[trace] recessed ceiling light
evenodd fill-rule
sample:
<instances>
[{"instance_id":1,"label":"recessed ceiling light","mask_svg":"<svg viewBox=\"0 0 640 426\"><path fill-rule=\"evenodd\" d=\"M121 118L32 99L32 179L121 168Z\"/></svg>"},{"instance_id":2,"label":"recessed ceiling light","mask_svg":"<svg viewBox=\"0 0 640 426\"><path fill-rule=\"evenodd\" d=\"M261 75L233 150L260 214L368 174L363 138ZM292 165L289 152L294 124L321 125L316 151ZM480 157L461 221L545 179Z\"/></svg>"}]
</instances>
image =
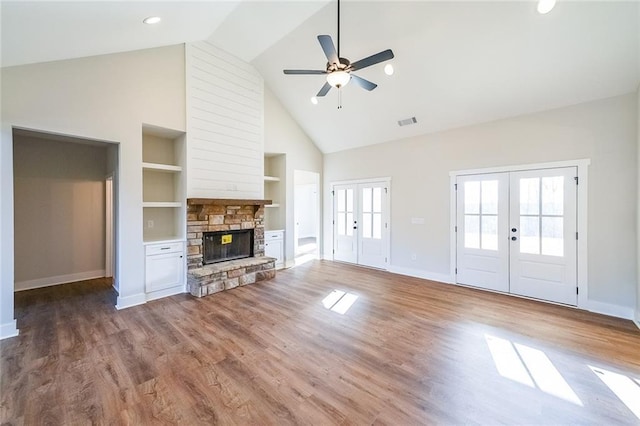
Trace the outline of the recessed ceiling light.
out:
<instances>
[{"instance_id":1,"label":"recessed ceiling light","mask_svg":"<svg viewBox=\"0 0 640 426\"><path fill-rule=\"evenodd\" d=\"M318 104L318 100L317 97L313 96L310 100L312 104L316 105Z\"/></svg>"},{"instance_id":2,"label":"recessed ceiling light","mask_svg":"<svg viewBox=\"0 0 640 426\"><path fill-rule=\"evenodd\" d=\"M389 76L394 74L394 68L392 64L390 63L389 63L385 65L384 70L385 74L389 75Z\"/></svg>"},{"instance_id":3,"label":"recessed ceiling light","mask_svg":"<svg viewBox=\"0 0 640 426\"><path fill-rule=\"evenodd\" d=\"M545 14L551 11L554 7L556 3L556 0L539 0L537 7L537 11L541 14Z\"/></svg>"},{"instance_id":4,"label":"recessed ceiling light","mask_svg":"<svg viewBox=\"0 0 640 426\"><path fill-rule=\"evenodd\" d=\"M152 17L148 17L143 20L143 23L148 24L156 24L160 22L161 20L161 18L157 16L150 16Z\"/></svg>"}]
</instances>

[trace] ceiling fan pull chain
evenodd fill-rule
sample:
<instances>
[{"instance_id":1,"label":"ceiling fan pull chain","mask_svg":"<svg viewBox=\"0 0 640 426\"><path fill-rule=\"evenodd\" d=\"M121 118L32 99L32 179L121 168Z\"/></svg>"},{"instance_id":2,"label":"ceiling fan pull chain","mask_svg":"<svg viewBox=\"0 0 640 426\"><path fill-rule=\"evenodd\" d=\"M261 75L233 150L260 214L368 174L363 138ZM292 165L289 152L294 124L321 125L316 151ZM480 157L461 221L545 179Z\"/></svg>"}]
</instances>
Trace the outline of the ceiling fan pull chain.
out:
<instances>
[{"instance_id":1,"label":"ceiling fan pull chain","mask_svg":"<svg viewBox=\"0 0 640 426\"><path fill-rule=\"evenodd\" d=\"M342 92L341 88L338 88L338 106L337 108L338 110L342 109Z\"/></svg>"}]
</instances>

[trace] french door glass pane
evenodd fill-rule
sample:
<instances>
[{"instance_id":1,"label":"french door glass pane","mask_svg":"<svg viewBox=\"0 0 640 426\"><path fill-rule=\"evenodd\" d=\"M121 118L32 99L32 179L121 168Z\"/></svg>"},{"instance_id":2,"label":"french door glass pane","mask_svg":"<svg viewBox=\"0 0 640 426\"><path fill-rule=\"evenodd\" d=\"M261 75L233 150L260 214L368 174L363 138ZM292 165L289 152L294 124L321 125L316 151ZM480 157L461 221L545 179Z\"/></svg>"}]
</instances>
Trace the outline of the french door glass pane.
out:
<instances>
[{"instance_id":1,"label":"french door glass pane","mask_svg":"<svg viewBox=\"0 0 640 426\"><path fill-rule=\"evenodd\" d=\"M338 196L337 194L338 200L338 205L337 210L340 211L344 212L345 211L346 203L345 201L346 197L346 191L344 190L338 190Z\"/></svg>"},{"instance_id":2,"label":"french door glass pane","mask_svg":"<svg viewBox=\"0 0 640 426\"><path fill-rule=\"evenodd\" d=\"M382 188L378 187L373 189L373 212L377 213L381 213L382 211Z\"/></svg>"},{"instance_id":3,"label":"french door glass pane","mask_svg":"<svg viewBox=\"0 0 640 426\"><path fill-rule=\"evenodd\" d=\"M352 189L348 189L347 191L346 189L346 210L350 212L353 212L354 208L353 207L353 191Z\"/></svg>"},{"instance_id":4,"label":"french door glass pane","mask_svg":"<svg viewBox=\"0 0 640 426\"><path fill-rule=\"evenodd\" d=\"M481 238L481 248L488 250L498 250L498 232L497 228L498 220L497 216L483 215L481 221L481 227L482 231Z\"/></svg>"},{"instance_id":5,"label":"french door glass pane","mask_svg":"<svg viewBox=\"0 0 640 426\"><path fill-rule=\"evenodd\" d=\"M337 231L338 235L345 235L346 233L346 227L345 214L340 212L337 215L338 222L337 225Z\"/></svg>"},{"instance_id":6,"label":"french door glass pane","mask_svg":"<svg viewBox=\"0 0 640 426\"><path fill-rule=\"evenodd\" d=\"M471 181L469 182L465 182L464 193L464 214L480 214L480 182L476 181Z\"/></svg>"},{"instance_id":7,"label":"french door glass pane","mask_svg":"<svg viewBox=\"0 0 640 426\"><path fill-rule=\"evenodd\" d=\"M520 253L540 254L540 245L539 222L540 218L537 216L520 216Z\"/></svg>"},{"instance_id":8,"label":"french door glass pane","mask_svg":"<svg viewBox=\"0 0 640 426\"><path fill-rule=\"evenodd\" d=\"M380 213L374 213L373 218L373 238L376 239L381 239L382 237L382 214ZM374 195L374 200L375 198L375 193Z\"/></svg>"},{"instance_id":9,"label":"french door glass pane","mask_svg":"<svg viewBox=\"0 0 640 426\"><path fill-rule=\"evenodd\" d=\"M498 180L492 180L490 181L482 181L481 188L481 210L482 214L497 214L498 210Z\"/></svg>"},{"instance_id":10,"label":"french door glass pane","mask_svg":"<svg viewBox=\"0 0 640 426\"><path fill-rule=\"evenodd\" d=\"M372 228L371 230L372 222L372 214L370 213L363 213L362 217L363 223L361 224L362 232L362 237L365 238L371 238L372 234Z\"/></svg>"},{"instance_id":11,"label":"french door glass pane","mask_svg":"<svg viewBox=\"0 0 640 426\"><path fill-rule=\"evenodd\" d=\"M540 189L540 178L524 178L520 180L520 214L525 215L539 215Z\"/></svg>"},{"instance_id":12,"label":"french door glass pane","mask_svg":"<svg viewBox=\"0 0 640 426\"><path fill-rule=\"evenodd\" d=\"M353 235L353 214L352 212L348 212L347 214L346 212L346 235L351 236Z\"/></svg>"},{"instance_id":13,"label":"french door glass pane","mask_svg":"<svg viewBox=\"0 0 640 426\"><path fill-rule=\"evenodd\" d=\"M542 215L563 215L564 205L564 176L558 176L554 177L542 177Z\"/></svg>"},{"instance_id":14,"label":"french door glass pane","mask_svg":"<svg viewBox=\"0 0 640 426\"><path fill-rule=\"evenodd\" d=\"M564 244L563 235L564 237L563 225L564 219L561 217L542 217L541 229L542 233L542 255L559 256L564 256Z\"/></svg>"},{"instance_id":15,"label":"french door glass pane","mask_svg":"<svg viewBox=\"0 0 640 426\"><path fill-rule=\"evenodd\" d=\"M480 215L465 215L465 230L464 246L467 248L480 248Z\"/></svg>"},{"instance_id":16,"label":"french door glass pane","mask_svg":"<svg viewBox=\"0 0 640 426\"><path fill-rule=\"evenodd\" d=\"M363 188L362 191L362 211L365 212L371 212L372 210L372 189L374 188Z\"/></svg>"}]
</instances>

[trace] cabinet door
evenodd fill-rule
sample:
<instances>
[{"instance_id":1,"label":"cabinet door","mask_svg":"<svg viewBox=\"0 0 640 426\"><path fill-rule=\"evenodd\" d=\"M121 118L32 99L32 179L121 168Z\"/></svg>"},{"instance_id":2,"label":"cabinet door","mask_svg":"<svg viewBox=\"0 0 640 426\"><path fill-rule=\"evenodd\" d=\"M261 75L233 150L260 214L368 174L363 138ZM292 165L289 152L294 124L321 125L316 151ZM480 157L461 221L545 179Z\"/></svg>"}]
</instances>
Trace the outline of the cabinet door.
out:
<instances>
[{"instance_id":1,"label":"cabinet door","mask_svg":"<svg viewBox=\"0 0 640 426\"><path fill-rule=\"evenodd\" d=\"M146 291L149 292L160 290L182 285L184 272L183 270L184 266L182 253L178 252L147 256L145 270Z\"/></svg>"},{"instance_id":2,"label":"cabinet door","mask_svg":"<svg viewBox=\"0 0 640 426\"><path fill-rule=\"evenodd\" d=\"M265 256L270 257L276 258L276 264L281 264L283 261L284 248L283 244L283 240L269 240L265 245Z\"/></svg>"}]
</instances>

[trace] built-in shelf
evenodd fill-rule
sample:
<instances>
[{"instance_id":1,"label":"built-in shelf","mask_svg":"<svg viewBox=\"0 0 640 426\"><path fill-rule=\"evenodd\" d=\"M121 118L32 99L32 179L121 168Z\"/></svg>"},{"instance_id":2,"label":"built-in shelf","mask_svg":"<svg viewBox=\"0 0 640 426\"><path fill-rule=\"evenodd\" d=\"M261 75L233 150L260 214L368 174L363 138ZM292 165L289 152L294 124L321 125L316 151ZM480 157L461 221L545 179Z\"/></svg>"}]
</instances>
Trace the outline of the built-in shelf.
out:
<instances>
[{"instance_id":1,"label":"built-in shelf","mask_svg":"<svg viewBox=\"0 0 640 426\"><path fill-rule=\"evenodd\" d=\"M183 203L179 202L143 202L143 207L146 208L178 208L183 207Z\"/></svg>"},{"instance_id":2,"label":"built-in shelf","mask_svg":"<svg viewBox=\"0 0 640 426\"><path fill-rule=\"evenodd\" d=\"M265 208L273 208L280 207L280 204L278 203L275 203L271 204L265 205Z\"/></svg>"},{"instance_id":3,"label":"built-in shelf","mask_svg":"<svg viewBox=\"0 0 640 426\"><path fill-rule=\"evenodd\" d=\"M182 167L178 166L165 164L155 163L143 162L143 170L151 170L160 172L164 172L177 173L182 171Z\"/></svg>"},{"instance_id":4,"label":"built-in shelf","mask_svg":"<svg viewBox=\"0 0 640 426\"><path fill-rule=\"evenodd\" d=\"M279 182L280 180L280 178L275 176L266 176L265 174L264 179L264 181L267 182Z\"/></svg>"}]
</instances>

